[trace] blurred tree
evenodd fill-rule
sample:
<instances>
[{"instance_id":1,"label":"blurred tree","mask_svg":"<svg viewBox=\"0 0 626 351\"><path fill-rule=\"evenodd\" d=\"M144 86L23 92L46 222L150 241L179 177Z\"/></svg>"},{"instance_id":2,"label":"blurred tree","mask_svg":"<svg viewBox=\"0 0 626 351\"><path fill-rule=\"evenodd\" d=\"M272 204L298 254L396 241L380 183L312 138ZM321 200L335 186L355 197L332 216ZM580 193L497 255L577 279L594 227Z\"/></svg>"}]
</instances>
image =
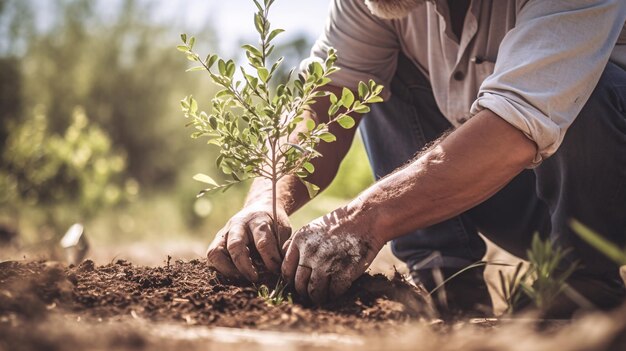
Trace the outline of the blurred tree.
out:
<instances>
[{"instance_id":1,"label":"blurred tree","mask_svg":"<svg viewBox=\"0 0 626 351\"><path fill-rule=\"evenodd\" d=\"M30 38L35 30L35 26L34 22L32 9L28 1L21 0L0 0L0 56L4 57L9 56L18 56L23 54L26 47L28 38Z\"/></svg>"},{"instance_id":2,"label":"blurred tree","mask_svg":"<svg viewBox=\"0 0 626 351\"><path fill-rule=\"evenodd\" d=\"M16 121L21 114L22 109L21 96L21 75L19 69L19 61L14 58L0 58L0 145L4 145L8 134L8 124L12 121Z\"/></svg>"},{"instance_id":3,"label":"blurred tree","mask_svg":"<svg viewBox=\"0 0 626 351\"><path fill-rule=\"evenodd\" d=\"M60 135L49 132L46 116L39 112L20 123L12 123L9 127L9 134L1 158L3 167L0 171L0 207L13 208L18 214L21 208L36 206L49 208L48 224L54 226L57 231L63 230L68 223L59 221L54 210L60 206L71 208L72 214L68 221L85 220L94 214L98 209L115 204L137 193L138 185L131 179L124 179L125 159L123 154L114 149L108 136L101 128L91 124L81 108L76 108L72 115L72 122L64 133Z\"/></svg>"},{"instance_id":4,"label":"blurred tree","mask_svg":"<svg viewBox=\"0 0 626 351\"><path fill-rule=\"evenodd\" d=\"M213 87L198 89L200 77L182 77L187 62L180 61L174 46L182 30L174 29L154 19L154 2L135 0L108 1L74 0L43 1L39 0L0 0L0 212L14 219L22 208L41 208L46 222L58 217L60 205L73 215L73 220L88 217L105 206L116 203L129 192L136 192L139 183L123 179L138 179L144 188L173 189L179 170L201 155L186 151L188 134L180 124L178 101L184 90L193 89L197 95L208 94ZM193 205L195 190L189 189L185 206ZM214 43L211 31L205 29L205 42ZM66 223L62 221L55 227L59 232ZM34 225L39 219L28 218Z\"/></svg>"},{"instance_id":5,"label":"blurred tree","mask_svg":"<svg viewBox=\"0 0 626 351\"><path fill-rule=\"evenodd\" d=\"M115 144L124 149L128 156L128 172L145 186L152 187L172 185L180 167L189 161L193 154L182 152L186 135L181 129L176 111L178 96L176 92L195 84L198 80L180 79L179 74L186 68L186 63L179 60L171 45L178 36L167 27L154 21L152 4L144 1L124 0L113 4L109 1L65 0L48 5L51 18L55 19L48 28L31 36L22 64L24 75L24 105L29 106L43 105L44 113L50 121L50 129L59 133L67 126L74 107L81 104L93 121L105 128Z\"/></svg>"},{"instance_id":6,"label":"blurred tree","mask_svg":"<svg viewBox=\"0 0 626 351\"><path fill-rule=\"evenodd\" d=\"M19 55L23 50L28 37L33 33L34 27L31 14L30 9L24 1L16 0L0 0L0 148L5 143L7 136L7 132L8 124L16 120L21 116L22 110L22 76L20 64Z\"/></svg>"}]
</instances>

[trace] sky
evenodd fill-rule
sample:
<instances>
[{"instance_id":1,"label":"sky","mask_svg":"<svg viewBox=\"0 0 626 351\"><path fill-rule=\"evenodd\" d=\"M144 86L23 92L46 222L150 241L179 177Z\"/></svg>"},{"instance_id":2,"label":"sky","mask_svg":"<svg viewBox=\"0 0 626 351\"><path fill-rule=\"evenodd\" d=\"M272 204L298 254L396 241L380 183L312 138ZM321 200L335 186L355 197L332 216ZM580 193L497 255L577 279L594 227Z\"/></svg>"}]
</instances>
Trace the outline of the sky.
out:
<instances>
[{"instance_id":1,"label":"sky","mask_svg":"<svg viewBox=\"0 0 626 351\"><path fill-rule=\"evenodd\" d=\"M200 30L208 25L219 33L219 43L222 54L231 53L238 49L242 39L256 38L256 33L253 22L253 17L256 7L251 0L140 0L155 7L156 20L174 24L181 20L187 25L184 27ZM269 17L273 28L281 28L287 30L282 39L303 34L312 40L318 37L323 30L329 5L331 0L276 0L271 8ZM46 29L54 20L50 10L53 5L58 4L50 0L33 0L37 7L37 22L40 29ZM101 16L105 18L109 15L111 9L118 8L119 0L101 0L99 3Z\"/></svg>"},{"instance_id":2,"label":"sky","mask_svg":"<svg viewBox=\"0 0 626 351\"><path fill-rule=\"evenodd\" d=\"M160 1L158 10L166 16L173 13L183 16L191 24L198 29L207 23L218 31L221 50L228 52L237 48L240 39L256 37L256 32L253 23L253 15L256 10L252 0L178 0L176 1ZM286 30L285 35L294 35L303 33L313 39L317 37L323 30L330 0L276 0L270 10L270 20L273 28L281 28Z\"/></svg>"}]
</instances>

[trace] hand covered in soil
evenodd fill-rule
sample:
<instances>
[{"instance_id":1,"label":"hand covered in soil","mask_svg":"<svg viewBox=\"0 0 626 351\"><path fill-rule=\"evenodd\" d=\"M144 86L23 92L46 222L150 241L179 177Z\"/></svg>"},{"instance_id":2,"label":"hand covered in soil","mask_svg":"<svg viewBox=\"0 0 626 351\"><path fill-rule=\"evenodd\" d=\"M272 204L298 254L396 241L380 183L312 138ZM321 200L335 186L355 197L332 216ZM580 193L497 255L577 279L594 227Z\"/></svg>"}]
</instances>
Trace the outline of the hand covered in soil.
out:
<instances>
[{"instance_id":1,"label":"hand covered in soil","mask_svg":"<svg viewBox=\"0 0 626 351\"><path fill-rule=\"evenodd\" d=\"M253 263L250 250L257 250L263 262L267 269L276 273L280 273L281 257L280 249L291 233L291 229L287 215L283 208L278 208L277 225L278 235L274 234L272 223L272 205L258 202L245 207L231 218L227 224L219 231L207 251L208 264L226 276L236 278L242 276L255 283L258 279L258 272Z\"/></svg>"},{"instance_id":2,"label":"hand covered in soil","mask_svg":"<svg viewBox=\"0 0 626 351\"><path fill-rule=\"evenodd\" d=\"M347 211L340 209L317 219L297 231L287 243L288 249L282 265L282 274L289 284L294 284L296 291L302 296L310 298L315 304L321 304L346 292L354 280L364 273L384 244L380 239L371 234L364 223L358 223L347 216Z\"/></svg>"}]
</instances>

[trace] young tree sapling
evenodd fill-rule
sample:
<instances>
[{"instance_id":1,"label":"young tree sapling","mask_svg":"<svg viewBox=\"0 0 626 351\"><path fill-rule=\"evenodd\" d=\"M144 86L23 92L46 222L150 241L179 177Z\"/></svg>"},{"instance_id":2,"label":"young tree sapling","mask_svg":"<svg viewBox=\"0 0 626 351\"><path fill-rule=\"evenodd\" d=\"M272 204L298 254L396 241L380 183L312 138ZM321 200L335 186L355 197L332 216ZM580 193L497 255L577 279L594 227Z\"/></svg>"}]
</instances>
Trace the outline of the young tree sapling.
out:
<instances>
[{"instance_id":1,"label":"young tree sapling","mask_svg":"<svg viewBox=\"0 0 626 351\"><path fill-rule=\"evenodd\" d=\"M181 35L183 43L177 47L191 61L198 64L187 71L204 71L221 89L212 100L212 110L208 113L200 110L196 99L189 95L180 102L185 115L194 129L193 138L204 136L209 138L208 143L219 147L220 154L216 160L216 166L232 178L221 184L206 174L195 174L194 179L209 185L198 196L217 190L226 190L234 184L253 178L264 178L270 181L272 186L272 218L274 235L279 236L276 225L277 211L277 183L286 176L296 176L307 188L312 198L320 189L305 179L315 171L311 160L322 155L315 148L321 142L333 142L336 138L329 130L329 125L336 123L347 130L356 124L350 113L364 114L370 111L369 104L383 101L379 95L383 88L372 80L358 83L357 96L349 89L344 88L340 97L322 89L331 82L330 75L340 69L335 66L337 55L334 49L329 49L325 60L311 62L299 79L291 79L294 68L283 82L277 82L277 70L283 61L282 57L272 63L268 58L274 49L272 42L283 30L271 29L268 14L274 0L253 1L258 11L254 15L254 24L260 38L257 46L247 44L243 46L249 67L238 67L233 60L225 60L214 54L210 54L203 59L194 51L195 38ZM329 119L325 122L316 124L307 114L316 114L311 107L318 98L330 98ZM236 79L235 74L238 69L242 79ZM278 236L276 242L281 245Z\"/></svg>"}]
</instances>

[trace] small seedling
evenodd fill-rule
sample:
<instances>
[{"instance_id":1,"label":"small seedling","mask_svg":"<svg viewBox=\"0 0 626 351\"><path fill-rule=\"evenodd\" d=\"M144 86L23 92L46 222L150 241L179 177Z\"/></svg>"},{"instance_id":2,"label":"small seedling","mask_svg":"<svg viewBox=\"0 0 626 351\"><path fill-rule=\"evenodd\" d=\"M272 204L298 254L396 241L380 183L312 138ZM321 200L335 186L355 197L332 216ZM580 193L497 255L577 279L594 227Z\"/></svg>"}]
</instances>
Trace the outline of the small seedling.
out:
<instances>
[{"instance_id":1,"label":"small seedling","mask_svg":"<svg viewBox=\"0 0 626 351\"><path fill-rule=\"evenodd\" d=\"M537 308L543 311L547 310L567 287L566 281L579 266L577 262L572 263L564 270L560 270L561 262L571 250L568 249L555 248L549 239L542 241L538 234L535 234L531 244L531 248L527 252L528 259L530 263L530 267L526 275L533 281L530 285L521 280L520 284L524 292L534 303Z\"/></svg>"},{"instance_id":2,"label":"small seedling","mask_svg":"<svg viewBox=\"0 0 626 351\"><path fill-rule=\"evenodd\" d=\"M257 287L257 292L259 297L265 300L267 304L275 306L282 304L283 302L293 303L293 301L290 293L285 292L286 284L277 285L273 290L269 290L268 286L263 284Z\"/></svg>"},{"instance_id":3,"label":"small seedling","mask_svg":"<svg viewBox=\"0 0 626 351\"><path fill-rule=\"evenodd\" d=\"M524 271L522 262L516 266L513 276L507 277L499 270L499 287L495 290L507 305L506 313L516 312L523 294L528 297L538 309L544 311L552 305L557 297L567 288L567 280L578 267L578 263L574 262L566 270L560 270L562 260L569 253L570 249L555 248L549 239L542 241L537 233L533 236L531 247L527 252L527 258L529 262L528 268ZM460 270L448 278L429 292L431 296L451 280L471 269L488 265L495 266L512 266L508 264L484 261L478 261Z\"/></svg>"},{"instance_id":4,"label":"small seedling","mask_svg":"<svg viewBox=\"0 0 626 351\"><path fill-rule=\"evenodd\" d=\"M335 50L331 48L323 62L315 61L309 64L301 79L291 79L291 72L285 81L278 82L277 71L284 58L269 63L269 58L274 48L272 41L284 30L280 29L272 30L268 18L269 9L275 0L253 1L258 11L254 14L254 24L260 38L257 46L247 44L243 46L249 67L238 67L233 60L225 60L214 54L210 54L203 59L194 50L195 38L181 35L183 44L176 47L191 61L198 64L187 71L204 71L221 89L212 100L212 110L208 113L200 110L197 100L190 96L183 99L181 105L189 125L195 128L192 138L208 137L208 143L218 147L220 154L216 160L216 166L231 178L221 184L206 174L197 174L193 178L208 185L198 196L218 190L226 190L237 183L254 178L263 178L271 181L272 197L272 225L279 252L282 252L276 223L277 213L277 183L284 177L295 176L305 185L311 198L319 191L318 187L305 179L315 170L311 160L322 155L314 148L321 142L332 142L337 139L329 130L329 125L336 123L347 130L355 125L355 121L349 114L370 112L369 104L383 101L380 95L383 87L370 80L368 84L359 82L357 97L351 90L344 88L340 97L322 88L331 82L330 75L339 69L334 65L337 58ZM329 120L316 124L310 115L315 113L311 107L319 98L328 98L331 104L328 110ZM280 280L275 291L284 289ZM234 75L238 70L242 78L237 80Z\"/></svg>"},{"instance_id":5,"label":"small seedling","mask_svg":"<svg viewBox=\"0 0 626 351\"><path fill-rule=\"evenodd\" d=\"M496 290L498 294L507 305L505 313L512 313L517 311L523 296L528 297L539 310L546 311L568 287L567 280L579 267L577 262L572 263L565 270L561 269L561 262L571 250L567 249L555 248L549 239L542 240L537 233L533 237L530 248L527 252L528 266L525 270L521 261L516 267L513 276L505 277L502 271L498 271L500 286Z\"/></svg>"},{"instance_id":6,"label":"small seedling","mask_svg":"<svg viewBox=\"0 0 626 351\"><path fill-rule=\"evenodd\" d=\"M505 314L510 314L516 312L523 294L523 290L520 285L528 278L529 267L522 271L525 263L521 262L516 265L513 275L505 276L502 270L498 270L499 282L499 288L495 289L497 294L506 304Z\"/></svg>"}]
</instances>

